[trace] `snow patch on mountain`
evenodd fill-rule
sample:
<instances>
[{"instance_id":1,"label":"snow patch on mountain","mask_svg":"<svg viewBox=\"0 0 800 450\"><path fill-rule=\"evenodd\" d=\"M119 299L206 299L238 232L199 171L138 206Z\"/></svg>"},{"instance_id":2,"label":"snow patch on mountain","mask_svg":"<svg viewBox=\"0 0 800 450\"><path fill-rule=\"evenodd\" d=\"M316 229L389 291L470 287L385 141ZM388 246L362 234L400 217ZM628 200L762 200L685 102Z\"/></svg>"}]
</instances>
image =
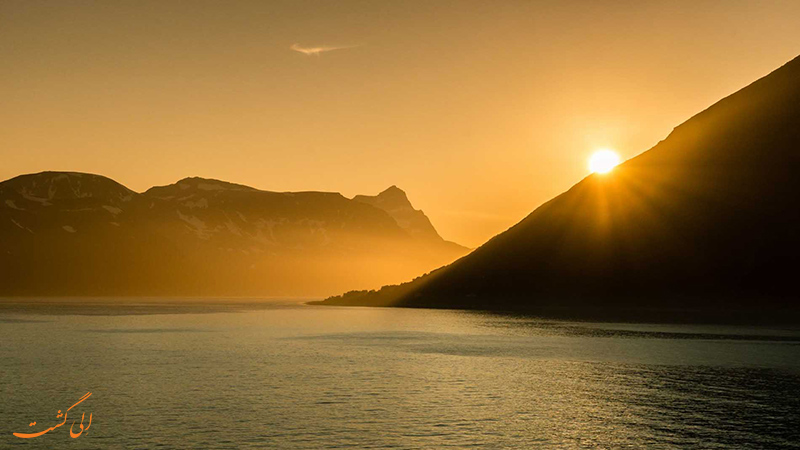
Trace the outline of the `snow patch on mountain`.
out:
<instances>
[{"instance_id":1,"label":"snow patch on mountain","mask_svg":"<svg viewBox=\"0 0 800 450\"><path fill-rule=\"evenodd\" d=\"M193 229L195 233L199 237L206 240L210 238L211 234L206 224L200 219L195 216L191 215L187 215L183 214L180 210L176 210L177 214L180 219L188 224L189 228Z\"/></svg>"},{"instance_id":2,"label":"snow patch on mountain","mask_svg":"<svg viewBox=\"0 0 800 450\"><path fill-rule=\"evenodd\" d=\"M238 236L242 236L242 230L235 224L229 219L224 224L227 228L229 232Z\"/></svg>"},{"instance_id":3,"label":"snow patch on mountain","mask_svg":"<svg viewBox=\"0 0 800 450\"><path fill-rule=\"evenodd\" d=\"M21 229L25 230L32 234L34 234L34 232L29 228L22 225L15 220L14 219L10 219L12 223Z\"/></svg>"},{"instance_id":4,"label":"snow patch on mountain","mask_svg":"<svg viewBox=\"0 0 800 450\"><path fill-rule=\"evenodd\" d=\"M50 206L53 204L48 201L48 199L38 197L28 194L27 190L23 190L21 193L22 197L26 199L27 200L39 203L43 206Z\"/></svg>"},{"instance_id":5,"label":"snow patch on mountain","mask_svg":"<svg viewBox=\"0 0 800 450\"><path fill-rule=\"evenodd\" d=\"M212 191L225 190L225 187L222 186L217 184L199 182L196 186L198 190Z\"/></svg>"},{"instance_id":6,"label":"snow patch on mountain","mask_svg":"<svg viewBox=\"0 0 800 450\"><path fill-rule=\"evenodd\" d=\"M204 198L201 198L197 200L190 200L183 203L184 205L185 206L191 209L199 208L202 209L208 208L208 200Z\"/></svg>"},{"instance_id":7,"label":"snow patch on mountain","mask_svg":"<svg viewBox=\"0 0 800 450\"><path fill-rule=\"evenodd\" d=\"M103 205L102 207L107 211L113 215L117 215L121 213L122 211L121 209L116 207L107 205Z\"/></svg>"}]
</instances>

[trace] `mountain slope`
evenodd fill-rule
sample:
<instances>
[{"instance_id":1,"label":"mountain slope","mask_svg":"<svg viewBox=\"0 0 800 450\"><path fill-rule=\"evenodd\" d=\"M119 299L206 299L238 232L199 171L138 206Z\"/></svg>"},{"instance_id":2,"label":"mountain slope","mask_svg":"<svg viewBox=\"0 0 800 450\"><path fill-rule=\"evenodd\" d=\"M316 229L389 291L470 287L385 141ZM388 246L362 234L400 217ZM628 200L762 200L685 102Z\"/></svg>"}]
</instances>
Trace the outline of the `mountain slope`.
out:
<instances>
[{"instance_id":1,"label":"mountain slope","mask_svg":"<svg viewBox=\"0 0 800 450\"><path fill-rule=\"evenodd\" d=\"M353 200L361 203L365 203L385 211L395 219L399 226L413 236L425 239L438 240L442 240L429 220L422 211L414 209L407 197L405 192L393 185L376 196L356 195Z\"/></svg>"},{"instance_id":2,"label":"mountain slope","mask_svg":"<svg viewBox=\"0 0 800 450\"><path fill-rule=\"evenodd\" d=\"M357 195L352 199L357 202L365 203L387 212L397 223L401 228L414 238L437 243L451 248L453 252L466 254L469 249L458 244L444 240L437 232L428 218L423 211L414 209L405 192L394 185L375 196Z\"/></svg>"},{"instance_id":3,"label":"mountain slope","mask_svg":"<svg viewBox=\"0 0 800 450\"><path fill-rule=\"evenodd\" d=\"M373 292L354 292L327 300L324 304L353 304L544 311L560 310L585 315L652 309L694 311L799 309L795 274L800 261L800 57L688 120L652 149L624 163L606 175L593 174L539 208L515 226L453 264L410 283Z\"/></svg>"},{"instance_id":4,"label":"mountain slope","mask_svg":"<svg viewBox=\"0 0 800 450\"><path fill-rule=\"evenodd\" d=\"M337 193L311 192L283 193L269 192L217 180L188 178L168 186L154 187L140 195L103 176L78 173L45 172L17 177L0 183L0 295L195 295L304 296L323 295L352 287L380 286L448 263L466 252L447 243L418 238L406 231L385 210L345 198Z\"/></svg>"}]
</instances>

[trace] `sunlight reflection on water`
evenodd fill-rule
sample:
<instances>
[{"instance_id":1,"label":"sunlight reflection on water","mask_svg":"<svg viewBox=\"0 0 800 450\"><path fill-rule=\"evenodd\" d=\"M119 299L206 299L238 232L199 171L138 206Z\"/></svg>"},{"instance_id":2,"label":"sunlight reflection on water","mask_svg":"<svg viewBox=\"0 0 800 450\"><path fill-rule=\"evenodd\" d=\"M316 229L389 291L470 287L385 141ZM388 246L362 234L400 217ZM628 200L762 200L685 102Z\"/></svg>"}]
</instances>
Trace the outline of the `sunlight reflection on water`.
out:
<instances>
[{"instance_id":1,"label":"sunlight reflection on water","mask_svg":"<svg viewBox=\"0 0 800 450\"><path fill-rule=\"evenodd\" d=\"M0 401L1 447L148 448L161 445L172 448L315 448L350 447L410 448L473 447L496 448L578 448L792 447L800 445L800 334L797 330L734 327L567 323L469 312L296 306L213 314L98 315L35 314L0 312L0 384L4 393ZM13 431L27 431L29 421L55 422L55 412L90 390L94 395L84 404L94 418L88 434L72 440L65 428L25 441L11 436Z\"/></svg>"}]
</instances>

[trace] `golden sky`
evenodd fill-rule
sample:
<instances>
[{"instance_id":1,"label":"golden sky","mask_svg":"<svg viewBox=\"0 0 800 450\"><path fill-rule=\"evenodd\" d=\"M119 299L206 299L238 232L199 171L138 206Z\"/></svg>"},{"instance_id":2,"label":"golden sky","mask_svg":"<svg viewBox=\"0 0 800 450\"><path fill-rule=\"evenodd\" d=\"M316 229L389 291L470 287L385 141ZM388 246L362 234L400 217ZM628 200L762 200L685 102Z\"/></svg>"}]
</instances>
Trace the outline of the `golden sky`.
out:
<instances>
[{"instance_id":1,"label":"golden sky","mask_svg":"<svg viewBox=\"0 0 800 450\"><path fill-rule=\"evenodd\" d=\"M138 191L189 176L211 177L276 191L315 190L374 194L393 184L405 189L415 206L424 210L444 238L474 247L517 222L534 208L588 175L587 158L597 148L610 147L627 159L651 147L687 118L800 54L800 1L458 1L66 1L2 0L0 10L0 179L43 170L70 170L104 174Z\"/></svg>"}]
</instances>

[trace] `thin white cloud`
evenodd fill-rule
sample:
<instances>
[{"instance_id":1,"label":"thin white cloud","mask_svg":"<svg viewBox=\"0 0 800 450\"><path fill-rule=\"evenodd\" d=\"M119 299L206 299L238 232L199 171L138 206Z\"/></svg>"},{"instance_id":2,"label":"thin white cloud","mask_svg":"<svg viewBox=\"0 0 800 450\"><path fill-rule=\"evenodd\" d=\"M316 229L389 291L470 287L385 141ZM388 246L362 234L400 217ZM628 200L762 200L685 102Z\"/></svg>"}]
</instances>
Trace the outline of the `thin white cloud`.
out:
<instances>
[{"instance_id":1,"label":"thin white cloud","mask_svg":"<svg viewBox=\"0 0 800 450\"><path fill-rule=\"evenodd\" d=\"M338 46L330 46L308 47L304 47L299 44L293 44L289 49L308 55L312 55L319 56L321 53L336 50L349 49L359 47L362 45Z\"/></svg>"}]
</instances>

